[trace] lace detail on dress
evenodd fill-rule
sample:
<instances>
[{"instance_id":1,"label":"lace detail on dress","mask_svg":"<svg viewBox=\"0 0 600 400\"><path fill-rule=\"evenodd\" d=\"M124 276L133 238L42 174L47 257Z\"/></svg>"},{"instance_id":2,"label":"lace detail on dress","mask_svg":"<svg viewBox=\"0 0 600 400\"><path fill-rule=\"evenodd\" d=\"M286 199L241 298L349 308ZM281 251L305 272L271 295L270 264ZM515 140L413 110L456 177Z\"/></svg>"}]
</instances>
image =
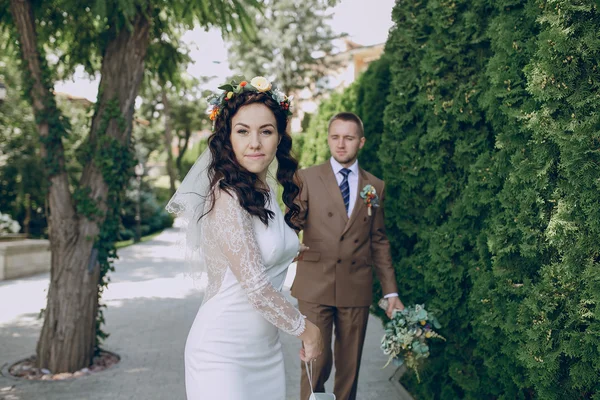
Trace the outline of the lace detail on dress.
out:
<instances>
[{"instance_id":1,"label":"lace detail on dress","mask_svg":"<svg viewBox=\"0 0 600 400\"><path fill-rule=\"evenodd\" d=\"M217 293L222 283L227 267L231 270L246 293L251 304L262 314L265 319L283 331L295 336L302 334L305 328L305 321L302 315L271 283L267 275L253 227L252 217L240 205L238 201L225 192L216 193L214 207L212 211L201 220L202 251L209 276L209 285L205 296L207 300Z\"/></svg>"}]
</instances>

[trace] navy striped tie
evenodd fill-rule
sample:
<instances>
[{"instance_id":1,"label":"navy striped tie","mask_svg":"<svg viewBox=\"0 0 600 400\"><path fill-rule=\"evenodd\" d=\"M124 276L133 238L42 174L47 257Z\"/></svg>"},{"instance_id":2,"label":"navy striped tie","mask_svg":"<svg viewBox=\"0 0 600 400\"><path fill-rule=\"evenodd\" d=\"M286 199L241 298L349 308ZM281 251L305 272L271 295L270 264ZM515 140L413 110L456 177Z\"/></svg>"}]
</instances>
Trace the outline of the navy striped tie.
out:
<instances>
[{"instance_id":1,"label":"navy striped tie","mask_svg":"<svg viewBox=\"0 0 600 400\"><path fill-rule=\"evenodd\" d=\"M343 175L343 179L340 185L340 188L344 203L346 211L347 213L349 208L350 188L349 190L348 175L352 171L346 168L342 168L339 172Z\"/></svg>"}]
</instances>

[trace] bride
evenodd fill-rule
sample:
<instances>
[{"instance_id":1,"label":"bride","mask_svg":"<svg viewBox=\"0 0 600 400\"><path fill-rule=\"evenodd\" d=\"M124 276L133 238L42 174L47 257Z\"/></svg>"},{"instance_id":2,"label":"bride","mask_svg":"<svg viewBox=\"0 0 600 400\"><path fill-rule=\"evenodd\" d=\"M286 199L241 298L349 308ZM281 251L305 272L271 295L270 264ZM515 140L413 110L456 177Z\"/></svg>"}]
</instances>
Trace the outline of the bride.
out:
<instances>
[{"instance_id":1,"label":"bride","mask_svg":"<svg viewBox=\"0 0 600 400\"><path fill-rule=\"evenodd\" d=\"M301 360L310 362L322 353L322 342L319 329L299 312L281 292L288 267L298 252L300 245L294 230L293 218L299 211L293 201L299 190L295 178L297 163L290 154L293 139L286 132L290 103L289 99L264 78L257 77L250 81L222 85L223 93L212 100L211 118L214 122L214 129L207 149L196 162L167 206L167 210L179 215L188 222L186 237L187 260L191 261L196 272L207 272L208 284L203 301L189 333L185 348L185 381L188 400L281 400L286 398L284 362L278 330L297 337L302 341ZM284 217L277 204L275 191L267 184L267 171L274 158L278 160L277 179L284 189L283 200L288 209Z\"/></svg>"}]
</instances>

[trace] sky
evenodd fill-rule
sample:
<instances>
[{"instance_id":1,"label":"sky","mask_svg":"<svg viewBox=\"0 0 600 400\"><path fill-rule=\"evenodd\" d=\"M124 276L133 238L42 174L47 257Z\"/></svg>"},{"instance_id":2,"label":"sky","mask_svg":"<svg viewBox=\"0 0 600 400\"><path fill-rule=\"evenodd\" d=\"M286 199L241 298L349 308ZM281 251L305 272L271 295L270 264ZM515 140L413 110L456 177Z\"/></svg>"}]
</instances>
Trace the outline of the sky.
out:
<instances>
[{"instance_id":1,"label":"sky","mask_svg":"<svg viewBox=\"0 0 600 400\"><path fill-rule=\"evenodd\" d=\"M346 33L352 41L364 45L370 45L386 42L388 32L392 25L391 12L396 0L343 0L331 10L333 17L330 24L337 34ZM194 77L209 76L217 77L207 84L207 88L213 90L229 76L233 74L229 67L227 60L227 51L219 31L214 29L206 32L202 29L196 29L186 33L182 39L190 48L193 62L186 71ZM82 68L78 68L73 79L56 83L55 91L68 93L74 96L84 97L92 101L96 100L99 78L91 79L84 73Z\"/></svg>"}]
</instances>

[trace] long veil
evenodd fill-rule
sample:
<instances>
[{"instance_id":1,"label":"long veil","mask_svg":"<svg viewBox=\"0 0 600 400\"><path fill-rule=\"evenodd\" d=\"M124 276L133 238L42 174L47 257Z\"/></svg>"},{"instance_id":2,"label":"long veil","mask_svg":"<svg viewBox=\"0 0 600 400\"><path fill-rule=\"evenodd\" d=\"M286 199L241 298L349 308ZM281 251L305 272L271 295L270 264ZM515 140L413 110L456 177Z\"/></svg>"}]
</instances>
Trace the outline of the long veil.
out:
<instances>
[{"instance_id":1,"label":"long veil","mask_svg":"<svg viewBox=\"0 0 600 400\"><path fill-rule=\"evenodd\" d=\"M199 282L203 274L206 270L201 244L201 217L205 211L206 202L209 198L211 194L211 181L212 177L209 172L209 166L212 160L212 155L209 148L206 148L194 164L183 180L179 187L166 206L167 211L177 216L185 232L185 258L188 274L193 278L196 283Z\"/></svg>"}]
</instances>

